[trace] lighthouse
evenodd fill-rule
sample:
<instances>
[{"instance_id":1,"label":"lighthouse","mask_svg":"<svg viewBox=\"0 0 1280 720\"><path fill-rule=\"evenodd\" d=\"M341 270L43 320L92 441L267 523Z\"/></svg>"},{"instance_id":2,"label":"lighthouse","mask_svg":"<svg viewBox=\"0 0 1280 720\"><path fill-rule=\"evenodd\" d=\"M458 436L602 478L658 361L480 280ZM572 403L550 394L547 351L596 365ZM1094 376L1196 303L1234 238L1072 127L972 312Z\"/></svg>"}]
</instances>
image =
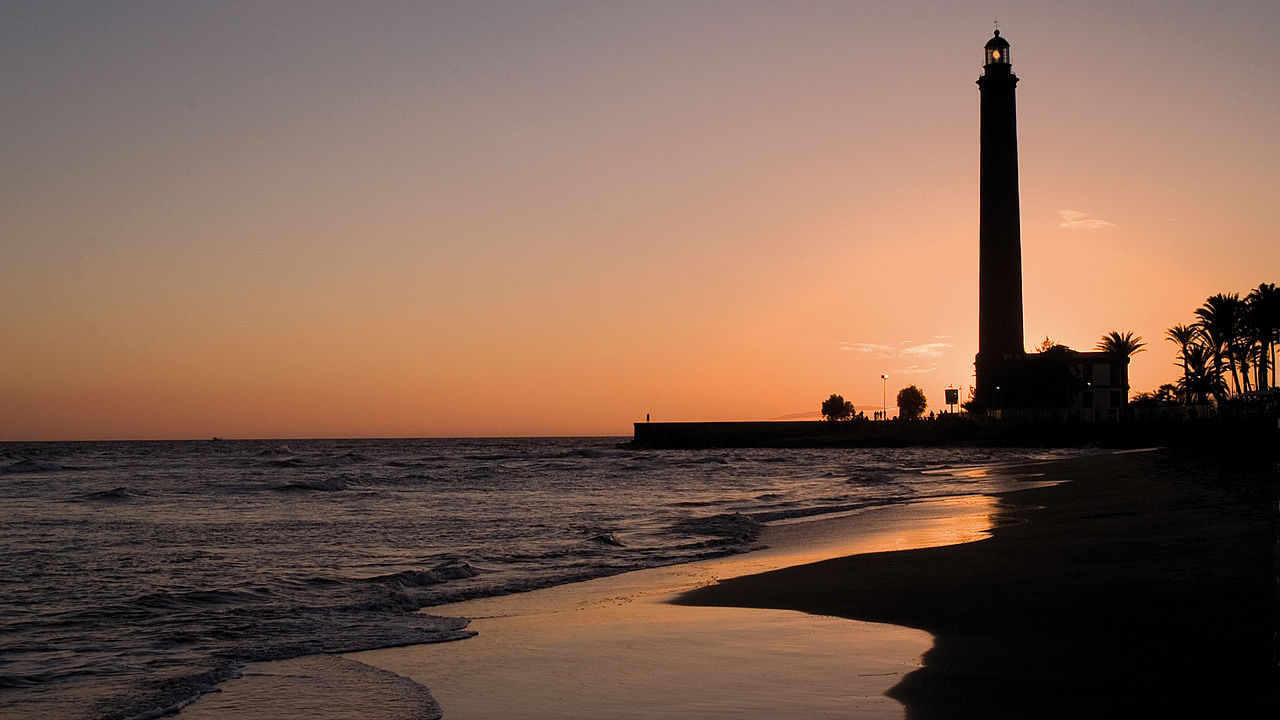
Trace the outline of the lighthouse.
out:
<instances>
[{"instance_id":1,"label":"lighthouse","mask_svg":"<svg viewBox=\"0 0 1280 720\"><path fill-rule=\"evenodd\" d=\"M1009 44L997 29L986 45L983 72L977 83L980 89L980 147L979 306L979 332L974 403L977 408L996 409L1003 407L1001 387L1013 380L1012 374L1025 354L1023 336L1022 277L1015 93L1018 78L1012 73Z\"/></svg>"}]
</instances>

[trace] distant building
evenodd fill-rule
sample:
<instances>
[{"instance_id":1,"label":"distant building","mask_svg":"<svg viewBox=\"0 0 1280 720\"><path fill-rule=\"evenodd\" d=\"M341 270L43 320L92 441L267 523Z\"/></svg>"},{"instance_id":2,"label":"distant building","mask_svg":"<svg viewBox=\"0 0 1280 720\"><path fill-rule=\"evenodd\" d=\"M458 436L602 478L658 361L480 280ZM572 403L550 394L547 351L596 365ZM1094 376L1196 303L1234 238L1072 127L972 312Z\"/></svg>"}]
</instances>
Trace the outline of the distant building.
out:
<instances>
[{"instance_id":1,"label":"distant building","mask_svg":"<svg viewBox=\"0 0 1280 720\"><path fill-rule=\"evenodd\" d=\"M1076 408L1111 409L1127 404L1129 358L1102 352L1061 351L1027 354L1024 347L1015 88L1019 78L1012 73L1010 46L997 29L985 46L984 72L977 81L980 91L979 337L972 410Z\"/></svg>"},{"instance_id":2,"label":"distant building","mask_svg":"<svg viewBox=\"0 0 1280 720\"><path fill-rule=\"evenodd\" d=\"M1102 352L1072 352L1077 361L1076 368L1081 381L1079 400L1072 407L1099 409L1110 409L1126 406L1129 391L1128 378L1128 370L1129 358L1118 354Z\"/></svg>"}]
</instances>

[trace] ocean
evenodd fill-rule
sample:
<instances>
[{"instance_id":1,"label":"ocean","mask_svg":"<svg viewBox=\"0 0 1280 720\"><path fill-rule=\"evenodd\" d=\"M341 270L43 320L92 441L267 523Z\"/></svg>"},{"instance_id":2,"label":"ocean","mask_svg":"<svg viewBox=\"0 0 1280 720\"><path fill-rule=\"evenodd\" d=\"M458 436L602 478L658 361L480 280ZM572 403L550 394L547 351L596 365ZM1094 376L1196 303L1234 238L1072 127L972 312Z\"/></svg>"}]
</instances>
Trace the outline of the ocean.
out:
<instances>
[{"instance_id":1,"label":"ocean","mask_svg":"<svg viewBox=\"0 0 1280 720\"><path fill-rule=\"evenodd\" d=\"M624 438L528 438L510 439L338 440L25 443L0 445L0 718L147 718L173 712L241 672L246 663L412 644L465 640L471 634L464 619L431 616L429 607L466 599L518 592L634 570L751 550L763 525L925 499L990 493L993 480L965 468L1044 457L1041 451L961 448L658 451L629 449Z\"/></svg>"}]
</instances>

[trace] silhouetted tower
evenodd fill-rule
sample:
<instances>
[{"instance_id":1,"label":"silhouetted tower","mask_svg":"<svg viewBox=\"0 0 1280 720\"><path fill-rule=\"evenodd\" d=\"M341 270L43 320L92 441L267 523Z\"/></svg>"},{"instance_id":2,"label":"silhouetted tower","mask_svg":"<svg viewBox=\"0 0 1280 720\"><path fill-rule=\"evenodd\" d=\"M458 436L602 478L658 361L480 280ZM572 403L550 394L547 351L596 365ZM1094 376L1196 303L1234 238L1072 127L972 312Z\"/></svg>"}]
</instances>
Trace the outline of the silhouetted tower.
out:
<instances>
[{"instance_id":1,"label":"silhouetted tower","mask_svg":"<svg viewBox=\"0 0 1280 720\"><path fill-rule=\"evenodd\" d=\"M985 63L982 76L978 80L981 98L979 340L976 362L975 404L980 408L1002 408L1000 385L1024 354L1019 201L1015 100L1016 77L1011 70L1009 45L997 29L985 47Z\"/></svg>"}]
</instances>

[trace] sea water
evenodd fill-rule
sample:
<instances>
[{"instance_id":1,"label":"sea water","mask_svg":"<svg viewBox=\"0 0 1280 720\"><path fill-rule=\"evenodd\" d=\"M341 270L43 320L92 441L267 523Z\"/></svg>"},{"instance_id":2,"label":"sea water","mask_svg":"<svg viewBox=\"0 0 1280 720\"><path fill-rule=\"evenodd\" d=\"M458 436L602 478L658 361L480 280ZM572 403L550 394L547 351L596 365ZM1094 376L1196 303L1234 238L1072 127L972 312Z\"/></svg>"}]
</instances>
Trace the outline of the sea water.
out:
<instances>
[{"instance_id":1,"label":"sea water","mask_svg":"<svg viewBox=\"0 0 1280 720\"><path fill-rule=\"evenodd\" d=\"M471 635L465 620L414 611L466 599L521 591L751 549L763 524L895 503L989 492L991 480L959 468L1040 457L1031 451L971 449L882 449L657 451L628 449L624 438L510 439L215 441L0 444L0 718L145 718L171 712L240 673L248 662L463 639Z\"/></svg>"}]
</instances>

